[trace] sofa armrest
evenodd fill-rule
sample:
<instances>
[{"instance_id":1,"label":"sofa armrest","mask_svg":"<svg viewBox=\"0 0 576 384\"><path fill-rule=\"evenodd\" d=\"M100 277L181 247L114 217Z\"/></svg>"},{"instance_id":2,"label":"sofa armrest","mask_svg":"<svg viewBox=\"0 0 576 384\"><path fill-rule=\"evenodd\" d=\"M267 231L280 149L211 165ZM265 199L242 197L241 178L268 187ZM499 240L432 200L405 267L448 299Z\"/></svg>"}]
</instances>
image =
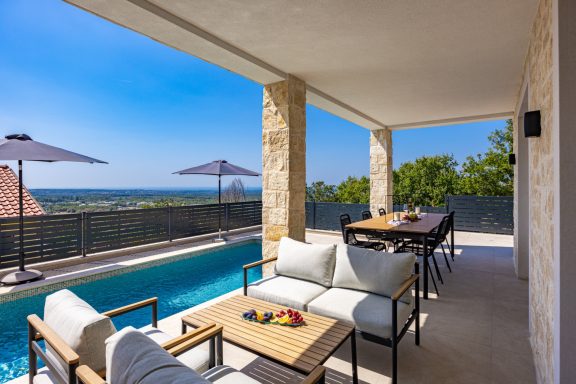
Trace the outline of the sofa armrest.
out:
<instances>
[{"instance_id":1,"label":"sofa armrest","mask_svg":"<svg viewBox=\"0 0 576 384\"><path fill-rule=\"evenodd\" d=\"M32 382L38 371L38 358L42 361L59 382L76 382L76 375L75 371L79 364L79 356L63 339L35 314L27 316L28 326L28 347L29 357L28 361L29 365L29 381ZM47 355L44 349L38 342L42 340L45 340L45 346L50 346L58 356L67 366L65 371L54 361Z\"/></svg>"},{"instance_id":2,"label":"sofa armrest","mask_svg":"<svg viewBox=\"0 0 576 384\"><path fill-rule=\"evenodd\" d=\"M86 365L82 365L76 369L76 373L78 380L79 384L106 384L106 381L90 368Z\"/></svg>"},{"instance_id":3,"label":"sofa armrest","mask_svg":"<svg viewBox=\"0 0 576 384\"><path fill-rule=\"evenodd\" d=\"M215 323L211 323L195 329L189 332L185 333L180 336L174 338L161 344L161 347L168 351L175 350L175 348L185 343L189 347L188 349L193 347L205 341L210 338L214 337L222 332L222 326L220 326ZM196 341L190 345L188 342L192 340Z\"/></svg>"},{"instance_id":4,"label":"sofa armrest","mask_svg":"<svg viewBox=\"0 0 576 384\"><path fill-rule=\"evenodd\" d=\"M212 367L223 364L223 326L221 325L212 323L196 329L190 332L184 334L172 340L167 342L162 345L167 352L176 357L197 346L207 341L210 341L210 357L209 366Z\"/></svg>"},{"instance_id":5,"label":"sofa armrest","mask_svg":"<svg viewBox=\"0 0 576 384\"><path fill-rule=\"evenodd\" d=\"M399 300L406 292L419 278L419 274L413 274L410 278L403 282L401 286L395 291L391 297L392 300L395 301Z\"/></svg>"},{"instance_id":6,"label":"sofa armrest","mask_svg":"<svg viewBox=\"0 0 576 384\"><path fill-rule=\"evenodd\" d=\"M30 338L29 342L38 341L43 339L47 344L51 346L61 359L67 364L77 364L79 361L79 355L55 332L35 314L27 316L30 332Z\"/></svg>"},{"instance_id":7,"label":"sofa armrest","mask_svg":"<svg viewBox=\"0 0 576 384\"><path fill-rule=\"evenodd\" d=\"M247 274L248 270L255 267L271 262L276 261L278 257L274 257L266 259L265 259L254 262L243 266L243 292L244 296L247 296L248 279Z\"/></svg>"},{"instance_id":8,"label":"sofa armrest","mask_svg":"<svg viewBox=\"0 0 576 384\"><path fill-rule=\"evenodd\" d=\"M268 263L268 262L272 262L277 260L277 257L273 257L271 258L264 259L248 264L244 265L243 268L245 270Z\"/></svg>"},{"instance_id":9,"label":"sofa armrest","mask_svg":"<svg viewBox=\"0 0 576 384\"><path fill-rule=\"evenodd\" d=\"M104 312L101 313L102 315L110 317L114 317L128 313L148 306L152 306L152 321L151 323L154 328L157 328L158 306L158 301L157 297L147 299L131 304Z\"/></svg>"},{"instance_id":10,"label":"sofa armrest","mask_svg":"<svg viewBox=\"0 0 576 384\"><path fill-rule=\"evenodd\" d=\"M325 378L325 371L326 371L325 367L321 366L317 366L310 374L305 377L301 383L302 384L310 384L323 383Z\"/></svg>"}]
</instances>

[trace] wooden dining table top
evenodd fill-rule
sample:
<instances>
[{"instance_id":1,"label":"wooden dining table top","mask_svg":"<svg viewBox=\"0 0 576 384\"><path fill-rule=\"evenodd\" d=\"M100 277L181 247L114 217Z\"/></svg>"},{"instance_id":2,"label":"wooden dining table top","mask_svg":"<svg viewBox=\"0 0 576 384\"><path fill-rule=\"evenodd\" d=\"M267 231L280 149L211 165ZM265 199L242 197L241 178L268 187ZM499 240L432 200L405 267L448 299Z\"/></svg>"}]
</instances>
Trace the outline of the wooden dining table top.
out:
<instances>
[{"instance_id":1,"label":"wooden dining table top","mask_svg":"<svg viewBox=\"0 0 576 384\"><path fill-rule=\"evenodd\" d=\"M432 232L440 223L447 214L428 213L420 217L422 218L415 222L397 225L388 224L389 221L393 220L393 213L390 213L384 216L373 217L373 218L356 222L346 225L346 228L354 229L393 232L413 233L418 234L424 234ZM403 211L401 215L405 215Z\"/></svg>"}]
</instances>

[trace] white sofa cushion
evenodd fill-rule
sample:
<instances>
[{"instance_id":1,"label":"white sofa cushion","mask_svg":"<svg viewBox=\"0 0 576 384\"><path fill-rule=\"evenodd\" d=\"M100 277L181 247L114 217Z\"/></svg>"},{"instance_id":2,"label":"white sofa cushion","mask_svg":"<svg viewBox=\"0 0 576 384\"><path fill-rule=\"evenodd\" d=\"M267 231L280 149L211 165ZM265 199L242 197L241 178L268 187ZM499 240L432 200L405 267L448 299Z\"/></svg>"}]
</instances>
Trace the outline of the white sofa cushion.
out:
<instances>
[{"instance_id":1,"label":"white sofa cushion","mask_svg":"<svg viewBox=\"0 0 576 384\"><path fill-rule=\"evenodd\" d=\"M321 244L309 244L301 242L286 237L282 237L280 241L278 253L278 259L275 266L275 274L313 282L327 287L331 287L334 270L336 245L332 244L327 245Z\"/></svg>"},{"instance_id":2,"label":"white sofa cushion","mask_svg":"<svg viewBox=\"0 0 576 384\"><path fill-rule=\"evenodd\" d=\"M359 290L374 293L383 296L391 297L396 290L412 275L416 258L415 254L409 253L388 253L346 245L347 244L338 244L336 254L336 264L332 286L338 288L345 288ZM400 299L408 304L411 300L411 293L410 290Z\"/></svg>"},{"instance_id":3,"label":"white sofa cushion","mask_svg":"<svg viewBox=\"0 0 576 384\"><path fill-rule=\"evenodd\" d=\"M182 354L177 356L176 359L183 363L183 364L199 373L203 373L209 369L209 352L199 346L189 350ZM174 337L158 329L149 325L139 329L143 333L155 342L160 345L173 339Z\"/></svg>"},{"instance_id":4,"label":"white sofa cushion","mask_svg":"<svg viewBox=\"0 0 576 384\"><path fill-rule=\"evenodd\" d=\"M110 337L106 341L106 358L107 368L106 372L107 382L111 384L132 384L136 383L145 384L170 383L175 384L204 384L210 382L180 362L143 333L131 327L127 327Z\"/></svg>"},{"instance_id":5,"label":"white sofa cushion","mask_svg":"<svg viewBox=\"0 0 576 384\"><path fill-rule=\"evenodd\" d=\"M332 288L308 304L308 312L347 322L355 325L357 330L387 339L392 337L392 300L386 297L366 292L354 290L338 288ZM398 302L397 312L398 326L399 332L408 318L412 310L412 305Z\"/></svg>"},{"instance_id":6,"label":"white sofa cushion","mask_svg":"<svg viewBox=\"0 0 576 384\"><path fill-rule=\"evenodd\" d=\"M80 356L80 364L87 365L97 372L105 368L105 339L117 332L110 318L100 314L90 305L68 290L61 290L46 297L44 312L44 322L55 332ZM50 359L57 362L57 367L61 367L67 376L67 367L52 349L47 345L47 354Z\"/></svg>"},{"instance_id":7,"label":"white sofa cushion","mask_svg":"<svg viewBox=\"0 0 576 384\"><path fill-rule=\"evenodd\" d=\"M299 310L306 310L308 303L328 290L324 286L307 281L294 278L276 275L268 278L263 279L249 285L247 290L248 296L285 306Z\"/></svg>"},{"instance_id":8,"label":"white sofa cushion","mask_svg":"<svg viewBox=\"0 0 576 384\"><path fill-rule=\"evenodd\" d=\"M214 384L260 384L260 382L253 379L247 375L235 369L225 365L221 365L213 368L203 374L202 376L209 381Z\"/></svg>"}]
</instances>

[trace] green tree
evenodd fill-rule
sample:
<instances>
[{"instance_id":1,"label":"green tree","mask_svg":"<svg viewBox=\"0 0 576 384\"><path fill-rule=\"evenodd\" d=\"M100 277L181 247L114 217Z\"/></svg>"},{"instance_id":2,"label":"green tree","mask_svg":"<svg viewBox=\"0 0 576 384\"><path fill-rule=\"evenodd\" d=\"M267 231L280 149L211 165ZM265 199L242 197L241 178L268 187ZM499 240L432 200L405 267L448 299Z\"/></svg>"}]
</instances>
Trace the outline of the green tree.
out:
<instances>
[{"instance_id":1,"label":"green tree","mask_svg":"<svg viewBox=\"0 0 576 384\"><path fill-rule=\"evenodd\" d=\"M413 198L416 205L423 205L440 206L445 203L445 195L458 193L459 175L457 169L458 163L451 154L443 154L445 155L425 156L421 157L412 162L403 163L398 169L393 171L393 183L394 199L395 203L400 204L405 203L409 198Z\"/></svg>"},{"instance_id":2,"label":"green tree","mask_svg":"<svg viewBox=\"0 0 576 384\"><path fill-rule=\"evenodd\" d=\"M358 178L350 176L347 179L337 186L336 191L336 202L349 203L368 204L370 200L370 181L368 177L364 176Z\"/></svg>"},{"instance_id":3,"label":"green tree","mask_svg":"<svg viewBox=\"0 0 576 384\"><path fill-rule=\"evenodd\" d=\"M513 151L513 125L511 120L508 120L505 128L495 130L489 135L490 147L486 153L473 156L468 156L462 166L460 187L461 193L468 195L501 196L509 196L513 194L513 168L508 162L508 154Z\"/></svg>"},{"instance_id":4,"label":"green tree","mask_svg":"<svg viewBox=\"0 0 576 384\"><path fill-rule=\"evenodd\" d=\"M330 202L336 202L336 186L334 185L327 184L323 181L316 181L311 183L311 185L306 187L307 201Z\"/></svg>"}]
</instances>

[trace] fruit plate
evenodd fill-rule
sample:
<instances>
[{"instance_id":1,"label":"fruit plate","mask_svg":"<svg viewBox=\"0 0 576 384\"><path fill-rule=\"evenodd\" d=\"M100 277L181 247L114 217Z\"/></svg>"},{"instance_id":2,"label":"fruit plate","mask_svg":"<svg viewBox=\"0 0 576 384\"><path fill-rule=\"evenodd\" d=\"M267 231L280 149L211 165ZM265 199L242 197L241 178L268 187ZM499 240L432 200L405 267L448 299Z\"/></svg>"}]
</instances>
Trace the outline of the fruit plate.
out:
<instances>
[{"instance_id":1,"label":"fruit plate","mask_svg":"<svg viewBox=\"0 0 576 384\"><path fill-rule=\"evenodd\" d=\"M264 324L270 324L283 326L294 327L299 327L303 325L305 325L305 323L304 321L300 323L294 324L290 324L275 322L259 320L255 320L243 318L241 314L241 319L246 321L259 323Z\"/></svg>"}]
</instances>

